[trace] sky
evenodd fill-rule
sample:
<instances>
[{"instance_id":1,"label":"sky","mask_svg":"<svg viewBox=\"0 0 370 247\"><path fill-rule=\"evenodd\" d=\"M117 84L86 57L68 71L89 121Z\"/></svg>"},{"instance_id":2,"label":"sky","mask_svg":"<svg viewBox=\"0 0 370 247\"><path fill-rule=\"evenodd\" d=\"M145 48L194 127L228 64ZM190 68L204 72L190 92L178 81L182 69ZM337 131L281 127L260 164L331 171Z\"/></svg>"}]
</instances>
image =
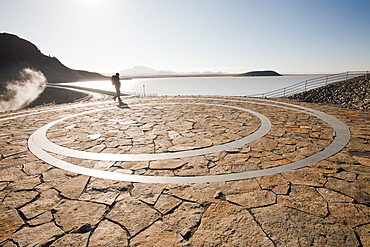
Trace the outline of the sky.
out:
<instances>
[{"instance_id":1,"label":"sky","mask_svg":"<svg viewBox=\"0 0 370 247\"><path fill-rule=\"evenodd\" d=\"M178 72L203 71L234 73L242 73L255 70L274 70L280 73L333 73L357 70L370 70L370 0L364 0L134 0L0 0L0 33L4 32L14 34L35 44L43 54L58 58L65 65L70 68L105 73L118 71L136 66L145 66L159 70L170 70Z\"/></svg>"}]
</instances>

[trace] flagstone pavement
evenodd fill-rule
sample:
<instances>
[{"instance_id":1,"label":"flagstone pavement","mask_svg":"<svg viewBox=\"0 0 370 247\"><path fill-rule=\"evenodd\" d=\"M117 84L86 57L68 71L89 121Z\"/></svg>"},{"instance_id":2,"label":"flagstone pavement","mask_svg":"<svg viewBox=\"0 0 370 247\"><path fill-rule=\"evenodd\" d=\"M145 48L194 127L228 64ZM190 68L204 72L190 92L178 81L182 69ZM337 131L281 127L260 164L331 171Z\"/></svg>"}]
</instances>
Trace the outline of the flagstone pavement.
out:
<instances>
[{"instance_id":1,"label":"flagstone pavement","mask_svg":"<svg viewBox=\"0 0 370 247\"><path fill-rule=\"evenodd\" d=\"M237 97L127 97L121 106L107 98L94 98L87 102L48 106L0 114L0 246L11 246L370 246L370 116L369 112L282 99L268 100Z\"/></svg>"}]
</instances>

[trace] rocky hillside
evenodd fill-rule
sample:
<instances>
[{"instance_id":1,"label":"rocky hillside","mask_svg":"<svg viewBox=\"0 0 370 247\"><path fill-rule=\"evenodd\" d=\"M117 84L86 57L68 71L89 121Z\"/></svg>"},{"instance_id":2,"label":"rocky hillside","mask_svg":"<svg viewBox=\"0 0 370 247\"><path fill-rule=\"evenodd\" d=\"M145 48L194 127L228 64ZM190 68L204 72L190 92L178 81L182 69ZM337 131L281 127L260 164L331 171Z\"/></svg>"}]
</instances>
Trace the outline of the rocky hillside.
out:
<instances>
[{"instance_id":1,"label":"rocky hillside","mask_svg":"<svg viewBox=\"0 0 370 247\"><path fill-rule=\"evenodd\" d=\"M71 69L62 64L57 58L46 56L40 52L36 46L28 41L20 38L15 35L4 33L0 33L0 83L16 79L18 79L19 73L22 69L27 68L35 69L41 71L45 76L49 82L68 82L75 81L98 80L103 80L108 78L96 73Z\"/></svg>"},{"instance_id":2,"label":"rocky hillside","mask_svg":"<svg viewBox=\"0 0 370 247\"><path fill-rule=\"evenodd\" d=\"M364 110L370 110L370 85L369 78L365 78L365 76L361 76L347 81L338 82L330 84L326 86L314 89L304 92L287 97L289 98L307 102L320 103L337 105L338 106L348 108Z\"/></svg>"}]
</instances>

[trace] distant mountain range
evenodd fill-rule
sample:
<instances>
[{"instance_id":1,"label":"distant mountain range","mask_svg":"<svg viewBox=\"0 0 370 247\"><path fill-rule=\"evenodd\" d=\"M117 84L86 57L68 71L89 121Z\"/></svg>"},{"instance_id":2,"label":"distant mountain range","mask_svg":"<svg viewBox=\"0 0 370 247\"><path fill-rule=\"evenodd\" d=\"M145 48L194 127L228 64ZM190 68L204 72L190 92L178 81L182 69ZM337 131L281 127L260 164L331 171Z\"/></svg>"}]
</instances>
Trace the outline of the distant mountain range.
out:
<instances>
[{"instance_id":1,"label":"distant mountain range","mask_svg":"<svg viewBox=\"0 0 370 247\"><path fill-rule=\"evenodd\" d=\"M140 77L153 77L180 76L195 76L216 75L231 75L220 71L216 72L207 71L205 72L176 72L169 70L155 70L155 69L144 66L134 66L136 67L129 68L124 70L118 71L121 77L127 77L131 78ZM252 71L241 74L235 74L238 76L282 76L282 75L274 71L270 70L266 70L264 71ZM111 75L116 73L115 71L114 73L109 73L105 75Z\"/></svg>"},{"instance_id":2,"label":"distant mountain range","mask_svg":"<svg viewBox=\"0 0 370 247\"><path fill-rule=\"evenodd\" d=\"M12 80L17 79L19 73L22 69L27 68L35 69L41 71L45 76L49 82L70 82L77 81L100 80L107 80L115 72L103 75L98 73L71 69L62 64L57 58L44 55L40 51L35 45L28 41L20 38L18 36L6 33L0 33L0 90L1 88L1 83ZM121 78L128 77L128 78L143 77L156 77L179 76L196 76L219 75L231 75L220 71L216 72L207 71L205 72L176 72L169 70L158 70L142 66L136 66L131 68L119 71ZM253 71L239 75L242 76L274 76L281 75L273 71Z\"/></svg>"},{"instance_id":3,"label":"distant mountain range","mask_svg":"<svg viewBox=\"0 0 370 247\"><path fill-rule=\"evenodd\" d=\"M148 67L142 66L137 66L130 68L119 71L120 75L123 76L133 77L138 76L161 76L161 75L165 76L178 74L179 73L169 70L156 70Z\"/></svg>"},{"instance_id":4,"label":"distant mountain range","mask_svg":"<svg viewBox=\"0 0 370 247\"><path fill-rule=\"evenodd\" d=\"M0 33L0 84L7 81L17 79L19 73L22 69L27 68L35 69L41 71L45 76L49 82L69 82L76 81L99 80L109 79L101 74L80 70L74 70L67 67L60 62L57 58L43 55L35 45L28 41L20 38L18 36L6 33Z\"/></svg>"},{"instance_id":5,"label":"distant mountain range","mask_svg":"<svg viewBox=\"0 0 370 247\"><path fill-rule=\"evenodd\" d=\"M119 71L120 77L158 77L165 76L163 77L170 76L185 76L194 75L192 76L201 75L228 75L225 73L220 71L218 72L212 72L208 71L204 72L177 72L169 70L158 70L144 66L136 66L131 68L130 68ZM116 73L117 72L114 72L105 74L106 76L111 75Z\"/></svg>"}]
</instances>

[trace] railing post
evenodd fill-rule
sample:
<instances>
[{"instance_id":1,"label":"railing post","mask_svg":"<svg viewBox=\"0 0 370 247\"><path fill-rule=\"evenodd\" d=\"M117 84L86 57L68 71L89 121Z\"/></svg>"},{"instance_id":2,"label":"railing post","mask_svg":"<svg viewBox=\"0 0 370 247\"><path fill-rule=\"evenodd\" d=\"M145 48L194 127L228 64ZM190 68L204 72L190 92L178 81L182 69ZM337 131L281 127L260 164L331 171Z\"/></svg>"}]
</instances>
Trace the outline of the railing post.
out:
<instances>
[{"instance_id":1,"label":"railing post","mask_svg":"<svg viewBox=\"0 0 370 247\"><path fill-rule=\"evenodd\" d=\"M326 81L325 85L327 85L328 81L328 77L329 75L326 76Z\"/></svg>"},{"instance_id":2,"label":"railing post","mask_svg":"<svg viewBox=\"0 0 370 247\"><path fill-rule=\"evenodd\" d=\"M368 72L370 71L366 71L365 80L369 79L368 78Z\"/></svg>"},{"instance_id":3,"label":"railing post","mask_svg":"<svg viewBox=\"0 0 370 247\"><path fill-rule=\"evenodd\" d=\"M285 97L286 89L284 86L284 99L286 96Z\"/></svg>"},{"instance_id":4,"label":"railing post","mask_svg":"<svg viewBox=\"0 0 370 247\"><path fill-rule=\"evenodd\" d=\"M264 93L263 92L261 97L263 98Z\"/></svg>"},{"instance_id":5,"label":"railing post","mask_svg":"<svg viewBox=\"0 0 370 247\"><path fill-rule=\"evenodd\" d=\"M305 88L304 92L308 91L307 90L307 79L305 82Z\"/></svg>"},{"instance_id":6,"label":"railing post","mask_svg":"<svg viewBox=\"0 0 370 247\"><path fill-rule=\"evenodd\" d=\"M348 70L346 74L346 78L345 82L347 82L348 78Z\"/></svg>"}]
</instances>

